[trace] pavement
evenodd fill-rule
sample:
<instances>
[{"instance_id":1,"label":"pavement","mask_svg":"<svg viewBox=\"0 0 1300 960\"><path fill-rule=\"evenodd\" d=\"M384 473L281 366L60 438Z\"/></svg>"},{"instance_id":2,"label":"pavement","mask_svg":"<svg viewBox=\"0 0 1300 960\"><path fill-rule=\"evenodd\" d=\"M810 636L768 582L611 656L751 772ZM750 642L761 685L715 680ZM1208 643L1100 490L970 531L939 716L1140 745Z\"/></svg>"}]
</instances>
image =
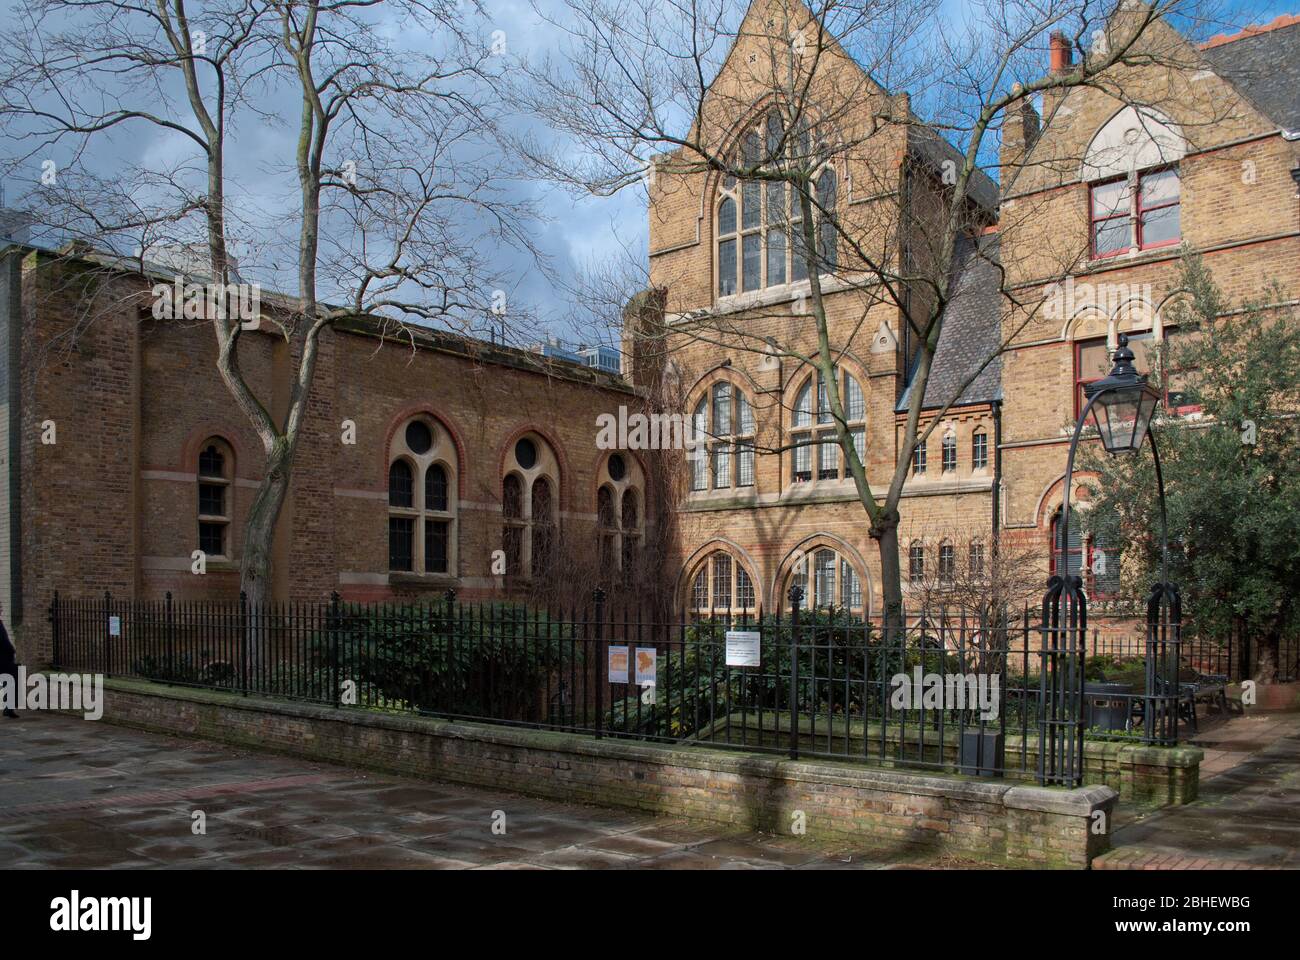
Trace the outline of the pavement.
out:
<instances>
[{"instance_id":1,"label":"pavement","mask_svg":"<svg viewBox=\"0 0 1300 960\"><path fill-rule=\"evenodd\" d=\"M497 869L837 869L970 868L983 864L892 849L856 847L812 837L774 836L716 825L544 800L459 785L372 774L359 770L242 750L220 744L162 736L58 714L29 712L0 724L0 869L84 868Z\"/></svg>"},{"instance_id":2,"label":"pavement","mask_svg":"<svg viewBox=\"0 0 1300 960\"><path fill-rule=\"evenodd\" d=\"M712 824L533 798L462 785L390 776L250 751L211 742L168 737L52 713L26 712L17 720L0 719L0 869L82 868L712 869L959 869L985 866L974 861L807 836L777 836ZM1113 850L1093 863L1095 869L1300 869L1300 713L1250 713L1207 723L1193 742L1206 750L1197 802L1153 811L1125 810L1115 831Z\"/></svg>"},{"instance_id":3,"label":"pavement","mask_svg":"<svg viewBox=\"0 0 1300 960\"><path fill-rule=\"evenodd\" d=\"M1191 742L1205 750L1198 799L1190 804L1151 811L1117 828L1113 838L1114 850L1093 862L1094 869L1300 869L1300 713L1252 712L1206 727Z\"/></svg>"}]
</instances>

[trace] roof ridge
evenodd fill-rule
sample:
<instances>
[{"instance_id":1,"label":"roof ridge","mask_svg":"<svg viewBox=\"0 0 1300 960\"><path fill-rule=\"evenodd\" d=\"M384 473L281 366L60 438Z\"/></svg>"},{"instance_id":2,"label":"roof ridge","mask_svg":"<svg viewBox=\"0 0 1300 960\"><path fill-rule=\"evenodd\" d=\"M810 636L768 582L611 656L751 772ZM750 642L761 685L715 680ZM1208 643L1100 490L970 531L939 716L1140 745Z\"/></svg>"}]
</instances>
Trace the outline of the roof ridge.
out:
<instances>
[{"instance_id":1,"label":"roof ridge","mask_svg":"<svg viewBox=\"0 0 1300 960\"><path fill-rule=\"evenodd\" d=\"M1249 25L1236 34L1217 34L1199 46L1201 50L1208 49L1239 40L1269 32L1277 29L1300 24L1300 14L1282 14L1269 23L1261 25Z\"/></svg>"}]
</instances>

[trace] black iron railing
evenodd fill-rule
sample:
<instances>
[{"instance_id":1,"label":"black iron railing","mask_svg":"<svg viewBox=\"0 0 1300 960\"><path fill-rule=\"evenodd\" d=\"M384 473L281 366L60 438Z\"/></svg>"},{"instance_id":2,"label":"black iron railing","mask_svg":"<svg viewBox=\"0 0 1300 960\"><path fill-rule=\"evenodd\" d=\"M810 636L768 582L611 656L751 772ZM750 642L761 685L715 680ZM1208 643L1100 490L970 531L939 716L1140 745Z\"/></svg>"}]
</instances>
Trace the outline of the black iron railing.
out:
<instances>
[{"instance_id":1,"label":"black iron railing","mask_svg":"<svg viewBox=\"0 0 1300 960\"><path fill-rule=\"evenodd\" d=\"M779 613L648 616L597 593L586 608L550 612L509 603L461 603L453 597L419 603L298 602L255 605L244 602L56 598L49 609L58 668L346 707L385 710L659 742L700 744L990 776L1013 776L1048 783L1078 784L1082 780L1085 734L1144 739L1139 707L1131 707L1113 731L1093 730L1084 687L1088 665L1086 625L1068 620L1046 623L1021 614L971 617L940 610L911 612L897 626L851 618L842 610L802 610L797 596ZM1150 694L1139 690L1131 698L1161 716Z\"/></svg>"},{"instance_id":2,"label":"black iron railing","mask_svg":"<svg viewBox=\"0 0 1300 960\"><path fill-rule=\"evenodd\" d=\"M1234 683L1251 677L1259 655L1252 645L1235 634L1231 634L1222 641L1201 637L1183 637L1181 644L1182 656L1187 665L1203 674L1224 676ZM1088 639L1090 655L1114 661L1118 664L1128 661L1140 661L1146 656L1146 640L1142 623L1132 621L1130 625L1091 626ZM1300 638L1286 637L1280 641L1278 659L1279 681L1293 681L1300 677Z\"/></svg>"}]
</instances>

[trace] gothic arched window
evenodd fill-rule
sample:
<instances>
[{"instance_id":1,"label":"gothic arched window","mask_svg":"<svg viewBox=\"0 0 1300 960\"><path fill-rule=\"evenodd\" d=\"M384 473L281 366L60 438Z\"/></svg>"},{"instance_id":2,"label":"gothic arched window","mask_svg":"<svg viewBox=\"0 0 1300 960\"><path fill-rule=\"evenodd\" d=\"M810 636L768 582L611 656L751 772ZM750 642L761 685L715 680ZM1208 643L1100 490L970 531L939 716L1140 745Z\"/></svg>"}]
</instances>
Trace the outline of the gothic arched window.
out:
<instances>
[{"instance_id":1,"label":"gothic arched window","mask_svg":"<svg viewBox=\"0 0 1300 960\"><path fill-rule=\"evenodd\" d=\"M604 571L621 570L625 577L633 573L644 536L645 527L644 504L644 475L635 459L622 453L612 453L605 460L598 476L597 513L601 566Z\"/></svg>"},{"instance_id":2,"label":"gothic arched window","mask_svg":"<svg viewBox=\"0 0 1300 960\"><path fill-rule=\"evenodd\" d=\"M839 445L826 385L819 373L808 375L796 394L791 421L792 463L791 481L795 483L824 482L848 479L851 475ZM859 381L845 370L840 372L840 398L845 419L860 461L865 459L865 398Z\"/></svg>"},{"instance_id":3,"label":"gothic arched window","mask_svg":"<svg viewBox=\"0 0 1300 960\"><path fill-rule=\"evenodd\" d=\"M791 569L787 579L786 593L789 587L797 585L803 590L805 606L809 609L826 609L838 607L857 617L864 617L866 610L861 576L849 560L830 547L819 547L799 558Z\"/></svg>"},{"instance_id":4,"label":"gothic arched window","mask_svg":"<svg viewBox=\"0 0 1300 960\"><path fill-rule=\"evenodd\" d=\"M507 454L502 483L503 547L506 555L506 573L512 576L535 577L545 574L554 560L558 534L560 478L557 458L545 440L532 433L518 439Z\"/></svg>"},{"instance_id":5,"label":"gothic arched window","mask_svg":"<svg viewBox=\"0 0 1300 960\"><path fill-rule=\"evenodd\" d=\"M806 280L808 275L799 190L784 179L757 178L745 180L728 175L721 180L714 209L718 297L725 297ZM807 161L807 137L786 137L780 116L771 112L740 133L739 165L749 170L775 172ZM820 274L833 271L838 263L836 228L833 219L837 201L837 176L828 163L812 176L814 232Z\"/></svg>"},{"instance_id":6,"label":"gothic arched window","mask_svg":"<svg viewBox=\"0 0 1300 960\"><path fill-rule=\"evenodd\" d=\"M689 603L692 616L697 618L718 616L754 618L757 611L757 600L753 577L744 564L727 552L717 550L701 560L688 581L691 585Z\"/></svg>"},{"instance_id":7,"label":"gothic arched window","mask_svg":"<svg viewBox=\"0 0 1300 960\"><path fill-rule=\"evenodd\" d=\"M755 481L755 420L753 410L744 392L727 381L718 381L698 402L693 413L696 447L689 455L691 490L698 491L752 487Z\"/></svg>"},{"instance_id":8,"label":"gothic arched window","mask_svg":"<svg viewBox=\"0 0 1300 960\"><path fill-rule=\"evenodd\" d=\"M457 460L455 445L449 434L431 416L420 415L408 421L394 436L389 449L389 567L390 571L435 574L454 574L456 566L457 522L456 470Z\"/></svg>"},{"instance_id":9,"label":"gothic arched window","mask_svg":"<svg viewBox=\"0 0 1300 960\"><path fill-rule=\"evenodd\" d=\"M199 548L210 558L227 558L232 552L230 541L234 486L233 453L228 443L217 436L205 441L198 458L198 508L197 513Z\"/></svg>"}]
</instances>

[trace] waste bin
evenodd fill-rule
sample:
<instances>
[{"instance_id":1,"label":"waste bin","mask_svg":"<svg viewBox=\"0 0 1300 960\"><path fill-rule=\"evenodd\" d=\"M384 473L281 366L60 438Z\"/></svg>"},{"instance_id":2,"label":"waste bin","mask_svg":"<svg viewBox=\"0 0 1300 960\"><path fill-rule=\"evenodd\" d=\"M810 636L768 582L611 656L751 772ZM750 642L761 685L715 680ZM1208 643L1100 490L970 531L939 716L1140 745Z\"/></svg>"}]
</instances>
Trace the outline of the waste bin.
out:
<instances>
[{"instance_id":1,"label":"waste bin","mask_svg":"<svg viewBox=\"0 0 1300 960\"><path fill-rule=\"evenodd\" d=\"M962 731L960 743L959 766L960 773L975 776L1001 777L1005 768L1005 749L1002 732L998 731L973 728Z\"/></svg>"},{"instance_id":2,"label":"waste bin","mask_svg":"<svg viewBox=\"0 0 1300 960\"><path fill-rule=\"evenodd\" d=\"M1084 685L1085 713L1085 725L1088 729L1115 730L1124 730L1128 728L1131 709L1131 685L1124 683L1088 682Z\"/></svg>"}]
</instances>

